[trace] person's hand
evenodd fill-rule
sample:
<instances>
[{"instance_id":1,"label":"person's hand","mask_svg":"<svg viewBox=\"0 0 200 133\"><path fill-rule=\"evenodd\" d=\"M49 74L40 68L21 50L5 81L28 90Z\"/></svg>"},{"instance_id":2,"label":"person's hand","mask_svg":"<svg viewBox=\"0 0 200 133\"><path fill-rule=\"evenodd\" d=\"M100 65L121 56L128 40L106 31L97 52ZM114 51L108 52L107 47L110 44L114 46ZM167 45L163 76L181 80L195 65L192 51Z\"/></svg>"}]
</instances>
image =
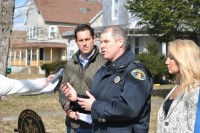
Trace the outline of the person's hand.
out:
<instances>
[{"instance_id":1,"label":"person's hand","mask_svg":"<svg viewBox=\"0 0 200 133\"><path fill-rule=\"evenodd\" d=\"M70 102L69 102L67 103L66 103L64 107L64 111L67 113L70 108Z\"/></svg>"},{"instance_id":2,"label":"person's hand","mask_svg":"<svg viewBox=\"0 0 200 133\"><path fill-rule=\"evenodd\" d=\"M46 79L46 85L47 85L51 83L51 79L56 75L54 74L50 74Z\"/></svg>"},{"instance_id":3,"label":"person's hand","mask_svg":"<svg viewBox=\"0 0 200 133\"><path fill-rule=\"evenodd\" d=\"M71 101L77 101L77 94L76 90L72 87L70 83L67 82L67 84L62 84L61 87L62 92L64 93L67 98Z\"/></svg>"},{"instance_id":4,"label":"person's hand","mask_svg":"<svg viewBox=\"0 0 200 133\"><path fill-rule=\"evenodd\" d=\"M71 110L70 109L67 113L67 114L71 119L78 120L79 116L79 112L75 112Z\"/></svg>"},{"instance_id":5,"label":"person's hand","mask_svg":"<svg viewBox=\"0 0 200 133\"><path fill-rule=\"evenodd\" d=\"M78 120L80 116L80 114L77 110L75 113L76 116L76 120Z\"/></svg>"},{"instance_id":6,"label":"person's hand","mask_svg":"<svg viewBox=\"0 0 200 133\"><path fill-rule=\"evenodd\" d=\"M87 111L91 111L91 107L94 101L96 100L93 95L91 95L87 90L86 93L89 98L89 99L82 98L78 98L78 104Z\"/></svg>"}]
</instances>

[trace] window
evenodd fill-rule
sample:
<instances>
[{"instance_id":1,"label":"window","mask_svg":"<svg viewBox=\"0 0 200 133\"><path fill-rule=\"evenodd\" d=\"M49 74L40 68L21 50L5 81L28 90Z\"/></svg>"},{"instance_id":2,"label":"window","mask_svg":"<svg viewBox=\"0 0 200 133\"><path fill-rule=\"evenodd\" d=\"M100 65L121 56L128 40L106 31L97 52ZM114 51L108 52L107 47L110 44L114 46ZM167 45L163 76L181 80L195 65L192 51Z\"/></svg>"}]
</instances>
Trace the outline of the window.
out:
<instances>
[{"instance_id":1,"label":"window","mask_svg":"<svg viewBox=\"0 0 200 133\"><path fill-rule=\"evenodd\" d=\"M117 19L119 14L119 10L118 6L119 4L119 0L112 0L112 20L116 20Z\"/></svg>"},{"instance_id":2,"label":"window","mask_svg":"<svg viewBox=\"0 0 200 133\"><path fill-rule=\"evenodd\" d=\"M74 53L74 50L70 50L70 55L71 57Z\"/></svg>"},{"instance_id":3,"label":"window","mask_svg":"<svg viewBox=\"0 0 200 133\"><path fill-rule=\"evenodd\" d=\"M135 40L135 53L136 55L139 54L139 37L136 37Z\"/></svg>"},{"instance_id":4,"label":"window","mask_svg":"<svg viewBox=\"0 0 200 133\"><path fill-rule=\"evenodd\" d=\"M74 47L75 46L74 43L70 43L72 44L70 46Z\"/></svg>"},{"instance_id":5,"label":"window","mask_svg":"<svg viewBox=\"0 0 200 133\"><path fill-rule=\"evenodd\" d=\"M35 27L30 27L29 30L29 39L36 39L37 37L37 29L39 28Z\"/></svg>"},{"instance_id":6,"label":"window","mask_svg":"<svg viewBox=\"0 0 200 133\"><path fill-rule=\"evenodd\" d=\"M49 36L50 40L51 38L55 38L56 36L56 27L54 26L50 26L49 29Z\"/></svg>"}]
</instances>

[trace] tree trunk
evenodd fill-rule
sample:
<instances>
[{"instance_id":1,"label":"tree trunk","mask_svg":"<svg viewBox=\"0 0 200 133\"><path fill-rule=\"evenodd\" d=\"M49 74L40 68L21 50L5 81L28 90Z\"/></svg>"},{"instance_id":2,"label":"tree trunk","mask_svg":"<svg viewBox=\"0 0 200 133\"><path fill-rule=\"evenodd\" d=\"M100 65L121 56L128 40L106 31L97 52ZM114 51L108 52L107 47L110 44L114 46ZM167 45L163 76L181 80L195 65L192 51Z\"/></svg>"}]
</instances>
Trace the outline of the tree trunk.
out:
<instances>
[{"instance_id":1,"label":"tree trunk","mask_svg":"<svg viewBox=\"0 0 200 133\"><path fill-rule=\"evenodd\" d=\"M10 43L10 36L12 29L13 22L14 8L14 1L16 0L0 0L0 74L5 75L6 75L6 70L8 62L8 55Z\"/></svg>"}]
</instances>

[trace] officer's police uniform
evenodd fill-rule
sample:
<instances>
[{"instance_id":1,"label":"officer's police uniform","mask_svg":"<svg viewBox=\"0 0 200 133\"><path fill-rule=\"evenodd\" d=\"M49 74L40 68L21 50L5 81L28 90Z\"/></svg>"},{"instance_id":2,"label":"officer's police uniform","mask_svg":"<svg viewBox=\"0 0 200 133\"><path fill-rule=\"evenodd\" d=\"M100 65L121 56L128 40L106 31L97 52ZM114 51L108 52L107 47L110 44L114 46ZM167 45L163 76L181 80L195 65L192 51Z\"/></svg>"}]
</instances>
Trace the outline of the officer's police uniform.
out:
<instances>
[{"instance_id":1,"label":"officer's police uniform","mask_svg":"<svg viewBox=\"0 0 200 133\"><path fill-rule=\"evenodd\" d=\"M136 60L135 56L131 50L127 50L124 54L119 57L116 61L112 62L108 62L98 70L94 78L92 87L91 91L92 95L97 99L92 105L91 110L91 114L93 121L94 132L97 133L146 133L148 132L150 112L150 97L153 84L151 75L147 69L145 68L143 64Z\"/></svg>"}]
</instances>

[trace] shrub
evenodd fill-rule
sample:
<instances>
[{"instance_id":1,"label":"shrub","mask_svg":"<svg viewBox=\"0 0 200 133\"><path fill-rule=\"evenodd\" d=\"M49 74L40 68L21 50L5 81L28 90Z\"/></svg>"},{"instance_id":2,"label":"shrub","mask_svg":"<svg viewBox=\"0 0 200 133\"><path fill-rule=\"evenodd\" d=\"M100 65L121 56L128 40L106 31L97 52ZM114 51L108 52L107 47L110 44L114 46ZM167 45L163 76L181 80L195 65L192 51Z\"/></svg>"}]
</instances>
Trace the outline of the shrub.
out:
<instances>
[{"instance_id":1,"label":"shrub","mask_svg":"<svg viewBox=\"0 0 200 133\"><path fill-rule=\"evenodd\" d=\"M152 41L151 43L150 43L146 46L147 52L145 52L138 54L138 60L139 60L148 68L152 75L154 80L154 83L161 83L162 77L164 76L168 78L170 77L168 73L168 71L165 63L166 59L165 57L158 54L159 50L158 51L159 47L158 44Z\"/></svg>"},{"instance_id":2,"label":"shrub","mask_svg":"<svg viewBox=\"0 0 200 133\"><path fill-rule=\"evenodd\" d=\"M168 73L167 68L165 64L165 60L166 60L164 56L156 55L154 55L150 53L142 53L138 55L138 59L149 69L153 77L156 77L164 75L168 75Z\"/></svg>"},{"instance_id":3,"label":"shrub","mask_svg":"<svg viewBox=\"0 0 200 133\"><path fill-rule=\"evenodd\" d=\"M47 76L52 73L54 73L61 68L65 66L63 65L67 62L65 61L53 61L55 62L43 64L41 67L42 70L45 70L45 76Z\"/></svg>"},{"instance_id":4,"label":"shrub","mask_svg":"<svg viewBox=\"0 0 200 133\"><path fill-rule=\"evenodd\" d=\"M165 60L166 60L164 56L149 54L151 53L142 53L138 55L138 59L148 68L152 75L154 79L154 83L157 82L155 83L160 83L160 81L163 75L164 76L169 77L166 65L165 64Z\"/></svg>"}]
</instances>

